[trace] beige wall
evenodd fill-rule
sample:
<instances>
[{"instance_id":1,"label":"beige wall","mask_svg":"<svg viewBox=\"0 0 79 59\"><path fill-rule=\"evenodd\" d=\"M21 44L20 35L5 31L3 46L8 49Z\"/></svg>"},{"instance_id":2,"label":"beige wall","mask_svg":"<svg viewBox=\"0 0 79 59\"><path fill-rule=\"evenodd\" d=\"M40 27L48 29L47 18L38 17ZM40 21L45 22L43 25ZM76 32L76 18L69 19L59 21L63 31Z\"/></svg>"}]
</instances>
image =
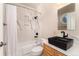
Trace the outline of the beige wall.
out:
<instances>
[{"instance_id":1,"label":"beige wall","mask_svg":"<svg viewBox=\"0 0 79 59\"><path fill-rule=\"evenodd\" d=\"M41 30L40 35L41 38L47 38L55 35L60 32L56 29L59 29L57 28L58 26L57 22L58 24L57 15L57 10L62 7L68 4L60 4L52 3L50 4L42 4L42 7L40 8L41 10L42 16L41 14L40 25L41 29L40 32Z\"/></svg>"},{"instance_id":2,"label":"beige wall","mask_svg":"<svg viewBox=\"0 0 79 59\"><path fill-rule=\"evenodd\" d=\"M40 32L41 36L40 34L41 38L47 38L53 36L54 31L57 30L57 19L56 15L57 17L57 12L52 6L52 4L44 4L42 7L41 13L42 13L40 21L41 33Z\"/></svg>"},{"instance_id":3,"label":"beige wall","mask_svg":"<svg viewBox=\"0 0 79 59\"><path fill-rule=\"evenodd\" d=\"M47 38L55 35L60 35L61 33L60 34L61 30L58 30L57 26L58 28L58 24L57 11L58 9L68 4L60 4L59 8L57 8L57 5L51 4L44 4L43 8L42 9L42 13L43 13L40 20L41 26L41 35L39 35L43 38ZM67 32L69 34L73 35L77 35L78 37L79 33L79 4L76 4L75 17L76 25L76 29L74 31L66 30L64 31Z\"/></svg>"}]
</instances>

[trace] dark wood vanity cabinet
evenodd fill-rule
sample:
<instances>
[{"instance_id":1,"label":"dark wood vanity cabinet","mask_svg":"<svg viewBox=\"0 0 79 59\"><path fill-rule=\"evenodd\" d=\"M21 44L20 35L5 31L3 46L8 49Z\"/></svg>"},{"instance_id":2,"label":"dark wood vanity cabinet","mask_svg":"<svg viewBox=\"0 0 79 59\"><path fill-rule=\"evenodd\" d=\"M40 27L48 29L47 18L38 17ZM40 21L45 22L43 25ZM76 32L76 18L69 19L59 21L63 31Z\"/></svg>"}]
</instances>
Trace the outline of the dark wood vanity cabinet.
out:
<instances>
[{"instance_id":1,"label":"dark wood vanity cabinet","mask_svg":"<svg viewBox=\"0 0 79 59\"><path fill-rule=\"evenodd\" d=\"M43 53L42 55L45 56L64 56L66 55L62 53L53 48L49 47L48 45L44 44L43 48L44 46Z\"/></svg>"}]
</instances>

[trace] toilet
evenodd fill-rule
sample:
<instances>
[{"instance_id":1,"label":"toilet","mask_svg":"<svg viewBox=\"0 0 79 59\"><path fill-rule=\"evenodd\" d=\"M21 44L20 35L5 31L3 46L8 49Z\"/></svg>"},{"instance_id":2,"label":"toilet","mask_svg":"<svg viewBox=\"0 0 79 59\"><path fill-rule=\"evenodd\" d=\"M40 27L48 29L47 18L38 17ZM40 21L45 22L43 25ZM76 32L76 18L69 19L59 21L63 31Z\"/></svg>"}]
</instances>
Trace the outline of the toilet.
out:
<instances>
[{"instance_id":1,"label":"toilet","mask_svg":"<svg viewBox=\"0 0 79 59\"><path fill-rule=\"evenodd\" d=\"M34 56L41 56L42 55L43 47L41 46L35 46L31 51L31 55Z\"/></svg>"},{"instance_id":2,"label":"toilet","mask_svg":"<svg viewBox=\"0 0 79 59\"><path fill-rule=\"evenodd\" d=\"M39 40L36 40L34 42L30 44L29 42L30 46L26 48L27 50L26 52L28 53L26 53L24 52L24 56L41 56L43 51L43 48L42 45L43 45L42 40L40 39ZM28 48L30 48L28 49ZM28 51L28 52L27 52Z\"/></svg>"}]
</instances>

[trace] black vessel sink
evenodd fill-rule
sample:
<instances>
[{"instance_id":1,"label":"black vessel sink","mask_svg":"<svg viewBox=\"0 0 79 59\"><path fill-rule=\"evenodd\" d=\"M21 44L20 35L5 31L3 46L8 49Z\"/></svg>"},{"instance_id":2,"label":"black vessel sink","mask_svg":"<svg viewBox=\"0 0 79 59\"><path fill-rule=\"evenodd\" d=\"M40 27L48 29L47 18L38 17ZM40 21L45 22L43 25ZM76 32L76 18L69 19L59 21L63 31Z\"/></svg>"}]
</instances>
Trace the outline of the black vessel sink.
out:
<instances>
[{"instance_id":1,"label":"black vessel sink","mask_svg":"<svg viewBox=\"0 0 79 59\"><path fill-rule=\"evenodd\" d=\"M56 46L64 50L66 50L70 48L71 46L72 48L73 43L73 39L66 37L67 38L62 37L54 36L56 37L52 37L48 38L48 42L51 44Z\"/></svg>"}]
</instances>

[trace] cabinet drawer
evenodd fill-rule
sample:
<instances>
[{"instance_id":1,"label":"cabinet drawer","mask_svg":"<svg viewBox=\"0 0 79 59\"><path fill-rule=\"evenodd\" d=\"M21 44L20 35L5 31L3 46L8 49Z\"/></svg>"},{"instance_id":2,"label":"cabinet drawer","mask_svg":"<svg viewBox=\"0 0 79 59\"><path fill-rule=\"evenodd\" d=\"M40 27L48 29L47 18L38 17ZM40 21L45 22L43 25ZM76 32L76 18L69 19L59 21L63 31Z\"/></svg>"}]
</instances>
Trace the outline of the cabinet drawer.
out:
<instances>
[{"instance_id":1,"label":"cabinet drawer","mask_svg":"<svg viewBox=\"0 0 79 59\"><path fill-rule=\"evenodd\" d=\"M50 51L46 49L44 49L45 53L49 54L49 56L54 56L54 51L50 50L52 51Z\"/></svg>"},{"instance_id":2,"label":"cabinet drawer","mask_svg":"<svg viewBox=\"0 0 79 59\"><path fill-rule=\"evenodd\" d=\"M56 50L55 50L54 54L55 53L54 55L57 56L64 56L66 55Z\"/></svg>"},{"instance_id":3,"label":"cabinet drawer","mask_svg":"<svg viewBox=\"0 0 79 59\"><path fill-rule=\"evenodd\" d=\"M44 52L42 53L45 53L49 55L50 56L54 56L54 49L45 44L44 45L44 51L43 49Z\"/></svg>"},{"instance_id":4,"label":"cabinet drawer","mask_svg":"<svg viewBox=\"0 0 79 59\"><path fill-rule=\"evenodd\" d=\"M44 48L51 52L51 51L55 50L54 49L45 44L44 43Z\"/></svg>"},{"instance_id":5,"label":"cabinet drawer","mask_svg":"<svg viewBox=\"0 0 79 59\"><path fill-rule=\"evenodd\" d=\"M44 48L43 53L42 55L45 56L50 56L50 55L46 49L45 50Z\"/></svg>"},{"instance_id":6,"label":"cabinet drawer","mask_svg":"<svg viewBox=\"0 0 79 59\"><path fill-rule=\"evenodd\" d=\"M53 48L49 47L48 45L44 44L43 48L44 46L43 55L46 56L64 56L66 55L62 53Z\"/></svg>"}]
</instances>

